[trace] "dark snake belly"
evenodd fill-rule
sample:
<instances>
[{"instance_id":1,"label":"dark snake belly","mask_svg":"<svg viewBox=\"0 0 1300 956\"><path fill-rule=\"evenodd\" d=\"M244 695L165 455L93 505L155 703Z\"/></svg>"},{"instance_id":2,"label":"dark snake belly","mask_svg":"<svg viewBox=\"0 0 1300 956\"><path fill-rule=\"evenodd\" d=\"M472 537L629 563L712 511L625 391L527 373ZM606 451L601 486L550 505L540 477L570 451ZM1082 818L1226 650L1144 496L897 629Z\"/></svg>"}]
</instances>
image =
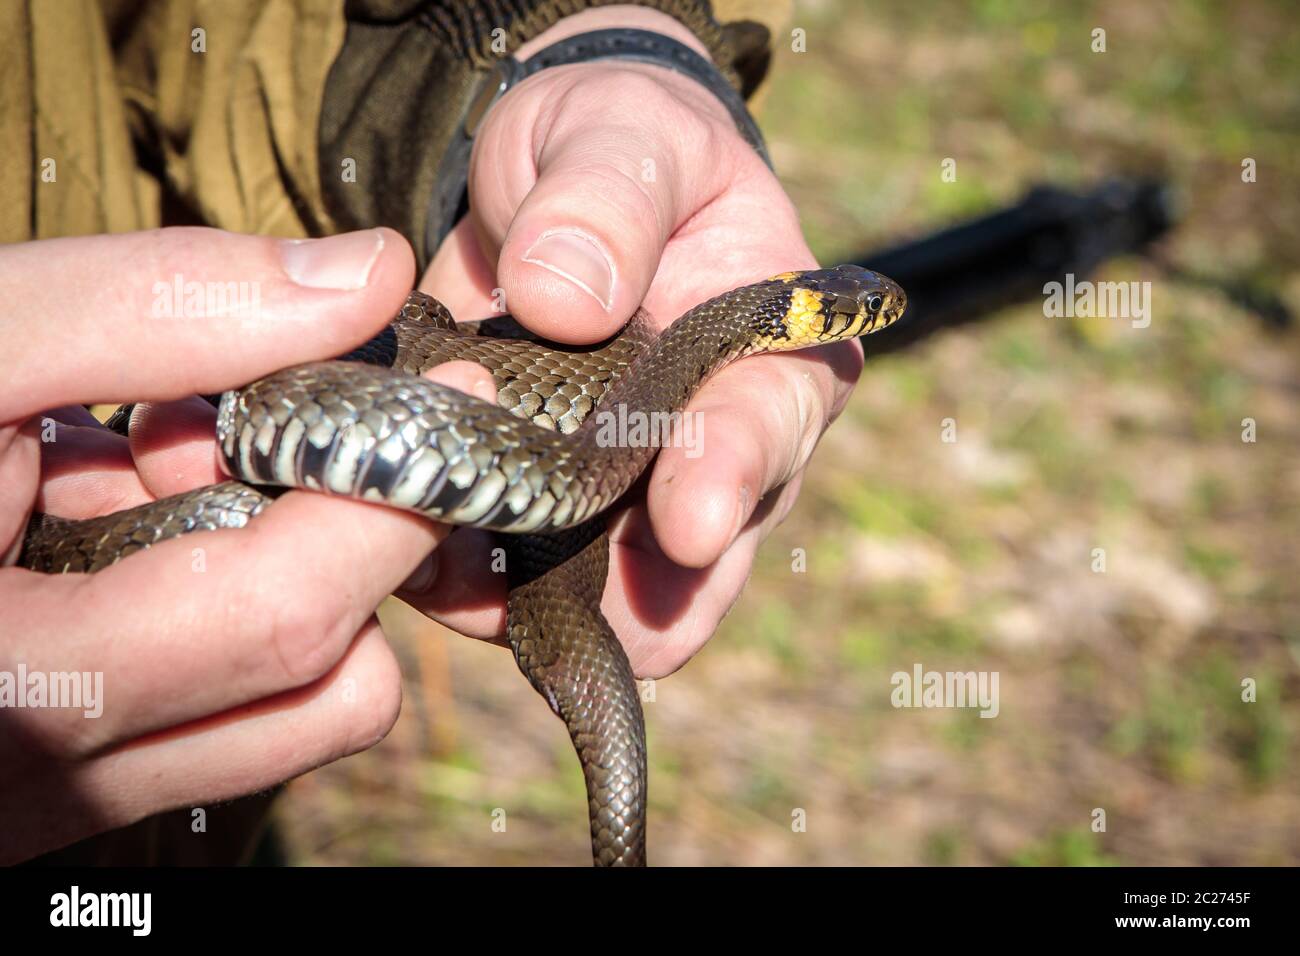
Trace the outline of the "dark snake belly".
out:
<instances>
[{"instance_id":1,"label":"dark snake belly","mask_svg":"<svg viewBox=\"0 0 1300 956\"><path fill-rule=\"evenodd\" d=\"M276 373L221 398L217 432L226 468L235 479L101 518L73 521L37 514L30 524L19 563L44 573L93 572L160 541L193 531L243 526L267 505L272 486L305 488L415 511L440 521L500 531L507 546L508 640L520 669L568 727L586 779L594 861L599 865L645 864L646 764L643 716L630 663L599 607L609 561L603 513L631 487L658 451L654 443L612 443L591 411L617 408L628 419L681 410L709 375L742 355L802 348L873 332L897 320L905 306L904 292L888 279L853 265L836 269L784 274L725 294L692 309L657 336L642 314L602 348L579 350L460 331L440 303L415 292L389 328L341 361L307 364ZM486 365L498 387L497 406L418 377L417 373L454 358ZM479 331L500 332L495 320Z\"/></svg>"}]
</instances>

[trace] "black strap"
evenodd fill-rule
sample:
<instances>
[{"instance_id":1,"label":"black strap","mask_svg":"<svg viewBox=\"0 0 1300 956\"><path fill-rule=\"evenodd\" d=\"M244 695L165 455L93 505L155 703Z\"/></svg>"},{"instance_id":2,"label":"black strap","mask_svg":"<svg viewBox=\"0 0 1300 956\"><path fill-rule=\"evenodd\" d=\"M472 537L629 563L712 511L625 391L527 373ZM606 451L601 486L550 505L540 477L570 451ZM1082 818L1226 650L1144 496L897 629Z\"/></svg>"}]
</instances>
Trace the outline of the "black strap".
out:
<instances>
[{"instance_id":1,"label":"black strap","mask_svg":"<svg viewBox=\"0 0 1300 956\"><path fill-rule=\"evenodd\" d=\"M608 59L630 60L665 67L697 81L714 94L727 109L743 138L755 149L766 164L772 167L761 132L748 112L744 100L709 61L684 44L658 33L630 28L614 28L583 33L558 41L522 62L507 56L486 74L440 165L426 223L426 247L431 257L468 207L467 183L469 160L474 136L489 108L517 83L549 67Z\"/></svg>"}]
</instances>

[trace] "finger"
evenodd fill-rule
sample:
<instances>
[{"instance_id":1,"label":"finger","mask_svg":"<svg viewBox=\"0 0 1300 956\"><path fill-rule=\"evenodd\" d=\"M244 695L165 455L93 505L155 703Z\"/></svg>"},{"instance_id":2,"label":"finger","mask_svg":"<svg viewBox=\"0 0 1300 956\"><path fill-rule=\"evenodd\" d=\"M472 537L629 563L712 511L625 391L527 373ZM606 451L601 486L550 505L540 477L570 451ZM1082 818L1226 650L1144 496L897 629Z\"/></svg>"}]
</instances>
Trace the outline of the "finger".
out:
<instances>
[{"instance_id":1,"label":"finger","mask_svg":"<svg viewBox=\"0 0 1300 956\"><path fill-rule=\"evenodd\" d=\"M708 640L744 585L763 530L757 526L745 529L722 558L705 568L686 568L670 560L658 545L643 516L637 519L624 515L611 528L610 570L601 609L623 645L638 677L660 677L677 669ZM398 596L416 609L460 634L504 645L507 592L501 554L490 537L465 528L449 538L438 550L439 574L434 584L426 589L400 591Z\"/></svg>"},{"instance_id":2,"label":"finger","mask_svg":"<svg viewBox=\"0 0 1300 956\"><path fill-rule=\"evenodd\" d=\"M127 440L102 428L58 425L50 429L48 421L32 420L28 427L38 433L41 452L40 465L40 486L34 509L71 518L85 518L133 506L149 499L134 468Z\"/></svg>"},{"instance_id":3,"label":"finger","mask_svg":"<svg viewBox=\"0 0 1300 956\"><path fill-rule=\"evenodd\" d=\"M406 582L396 596L417 610L462 635L502 644L506 625L506 583L504 553L494 535L475 529L460 527L443 542L435 553L437 564L436 573Z\"/></svg>"},{"instance_id":4,"label":"finger","mask_svg":"<svg viewBox=\"0 0 1300 956\"><path fill-rule=\"evenodd\" d=\"M8 567L17 561L23 544L23 533L39 484L40 446L39 433L41 425L35 421L28 421L22 427L0 424L0 568Z\"/></svg>"},{"instance_id":5,"label":"finger","mask_svg":"<svg viewBox=\"0 0 1300 956\"><path fill-rule=\"evenodd\" d=\"M484 367L470 361L455 361L442 364L424 373L424 377L474 396L485 402L495 405L497 400L497 387L491 375ZM422 596L438 591L456 592L457 586L444 586L438 579L438 570L444 566L456 570L455 556L448 562L437 551L425 557L398 590L398 595Z\"/></svg>"},{"instance_id":6,"label":"finger","mask_svg":"<svg viewBox=\"0 0 1300 956\"><path fill-rule=\"evenodd\" d=\"M732 173L731 137L720 134L728 122L718 103L699 85L665 70L638 64L587 64L553 70L519 86L489 113L475 147L470 176L471 210L503 291L507 310L534 331L554 340L573 343L597 341L615 332L642 303L656 273L663 248L675 231L726 188ZM520 149L520 130L533 130L532 149Z\"/></svg>"},{"instance_id":7,"label":"finger","mask_svg":"<svg viewBox=\"0 0 1300 956\"><path fill-rule=\"evenodd\" d=\"M438 551L426 558L397 592L397 596L418 610L461 634L500 643L505 627L505 552L494 535L471 528L460 528L438 547ZM470 362L452 362L440 366L425 374L491 403L496 403L496 387L491 377L482 367Z\"/></svg>"},{"instance_id":8,"label":"finger","mask_svg":"<svg viewBox=\"0 0 1300 956\"><path fill-rule=\"evenodd\" d=\"M65 640L36 649L37 656L87 655L91 661L74 669L112 673L133 658L148 659L149 665L115 680L122 703L104 722L73 737L71 746L81 750L274 693L316 677L334 663L365 616L404 581L449 530L408 513L308 493L289 494L275 502L245 530L188 536L162 543L87 580L84 576L18 580L35 610L15 628L60 634ZM142 417L141 454L153 485L167 485L174 466L159 467L180 434L183 447L211 445L212 413L202 402L182 405L191 418L168 426ZM436 367L426 377L483 397L496 395L489 373L473 363L457 362ZM145 707L161 673L171 682L202 684L166 705ZM169 598L134 602L125 621L118 595L150 592ZM181 636L160 646L135 628L156 633ZM66 604L63 624L57 619L54 606Z\"/></svg>"},{"instance_id":9,"label":"finger","mask_svg":"<svg viewBox=\"0 0 1300 956\"><path fill-rule=\"evenodd\" d=\"M601 609L621 640L639 679L666 676L680 667L708 641L739 596L748 579L757 547L793 508L801 482L802 474L767 497L751 517L750 521L718 560L703 568L684 567L669 559L659 544L642 509L634 508L616 518L610 529L610 569ZM492 535L472 529L459 529L441 545L435 557L446 570L431 586L400 591L397 596L434 620L463 635L499 644L505 644L506 592L503 557Z\"/></svg>"},{"instance_id":10,"label":"finger","mask_svg":"<svg viewBox=\"0 0 1300 956\"><path fill-rule=\"evenodd\" d=\"M63 780L54 781L36 772L18 775L0 796L0 817L30 819L34 808L40 808L43 816L5 842L0 862L10 863L97 832L132 823L149 815L182 806L209 806L270 787L334 760L364 750L383 738L396 720L401 704L400 671L376 621L370 620L334 669L305 687L142 739L67 769Z\"/></svg>"},{"instance_id":11,"label":"finger","mask_svg":"<svg viewBox=\"0 0 1300 956\"><path fill-rule=\"evenodd\" d=\"M705 568L685 568L667 557L655 538L642 508L633 508L617 517L610 527L610 570L601 608L628 652L638 677L657 677L672 673L705 644L738 597L747 580L757 546L789 512L798 494L801 476L767 497L722 557ZM445 572L429 586L404 590L396 595L427 616L463 635L504 645L506 611L505 556L493 536L474 529L458 529L434 553Z\"/></svg>"},{"instance_id":12,"label":"finger","mask_svg":"<svg viewBox=\"0 0 1300 956\"><path fill-rule=\"evenodd\" d=\"M227 479L218 464L215 441L216 409L201 397L192 396L175 402L140 403L133 414L129 437L132 456L142 482L154 498L161 498Z\"/></svg>"},{"instance_id":13,"label":"finger","mask_svg":"<svg viewBox=\"0 0 1300 956\"><path fill-rule=\"evenodd\" d=\"M171 399L198 392L216 392L294 363L338 355L370 336L397 312L413 281L413 258L408 245L392 230L377 229L314 240L279 240L198 228L173 228L146 232L46 240L0 247L0 280L8 292L0 307L0 352L8 366L9 386L0 395L0 421L14 421L49 406L144 399Z\"/></svg>"},{"instance_id":14,"label":"finger","mask_svg":"<svg viewBox=\"0 0 1300 956\"><path fill-rule=\"evenodd\" d=\"M93 753L103 746L309 683L334 666L372 610L403 581L447 531L417 516L351 501L298 491L279 498L245 529L194 533L164 542L93 575L41 575L18 569L0 570L0 603L10 610L6 622L6 652L35 671L103 673L107 696L102 719L89 721L68 710L41 710L38 728L49 748L75 757Z\"/></svg>"},{"instance_id":15,"label":"finger","mask_svg":"<svg viewBox=\"0 0 1300 956\"><path fill-rule=\"evenodd\" d=\"M698 420L696 448L666 447L657 459L646 496L656 535L670 559L688 567L706 567L718 559L746 526L763 495L789 481L806 466L824 430L840 412L862 367L862 349L855 341L792 354L765 356L744 360L722 371L686 410Z\"/></svg>"},{"instance_id":16,"label":"finger","mask_svg":"<svg viewBox=\"0 0 1300 956\"><path fill-rule=\"evenodd\" d=\"M457 321L474 321L503 311L503 296L496 284L494 265L488 262L476 237L472 218L467 216L458 222L440 246L417 287L442 302Z\"/></svg>"},{"instance_id":17,"label":"finger","mask_svg":"<svg viewBox=\"0 0 1300 956\"><path fill-rule=\"evenodd\" d=\"M762 529L754 525L743 530L718 560L703 568L686 568L669 559L650 530L643 510L633 509L620 518L612 529L609 582L602 600L602 612L622 642L637 678L658 678L672 673L693 656L711 637L736 600L749 576L755 552L762 538Z\"/></svg>"},{"instance_id":18,"label":"finger","mask_svg":"<svg viewBox=\"0 0 1300 956\"><path fill-rule=\"evenodd\" d=\"M218 464L214 439L216 411L206 400L193 396L176 402L139 404L133 416L130 437L131 454L143 484L156 499L226 479ZM495 403L496 390L490 373L474 362L454 362L441 365L427 373L426 378Z\"/></svg>"},{"instance_id":19,"label":"finger","mask_svg":"<svg viewBox=\"0 0 1300 956\"><path fill-rule=\"evenodd\" d=\"M483 401L496 405L497 399L497 389L492 375L482 366L468 360L459 360L441 364L424 373L423 377L463 392Z\"/></svg>"}]
</instances>

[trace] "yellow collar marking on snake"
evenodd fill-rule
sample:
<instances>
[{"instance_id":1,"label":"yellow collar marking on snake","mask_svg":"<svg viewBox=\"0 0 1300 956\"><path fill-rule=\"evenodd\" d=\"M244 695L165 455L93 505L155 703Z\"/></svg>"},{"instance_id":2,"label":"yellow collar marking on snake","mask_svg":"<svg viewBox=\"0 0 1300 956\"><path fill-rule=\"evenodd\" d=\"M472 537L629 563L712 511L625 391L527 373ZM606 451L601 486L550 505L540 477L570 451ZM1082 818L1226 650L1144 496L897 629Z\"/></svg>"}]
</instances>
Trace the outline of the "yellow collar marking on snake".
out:
<instances>
[{"instance_id":1,"label":"yellow collar marking on snake","mask_svg":"<svg viewBox=\"0 0 1300 956\"><path fill-rule=\"evenodd\" d=\"M791 302L786 318L786 328L789 340L789 347L820 342L824 339L819 333L823 332L825 323L824 314L830 296L804 288L798 288L791 293Z\"/></svg>"}]
</instances>

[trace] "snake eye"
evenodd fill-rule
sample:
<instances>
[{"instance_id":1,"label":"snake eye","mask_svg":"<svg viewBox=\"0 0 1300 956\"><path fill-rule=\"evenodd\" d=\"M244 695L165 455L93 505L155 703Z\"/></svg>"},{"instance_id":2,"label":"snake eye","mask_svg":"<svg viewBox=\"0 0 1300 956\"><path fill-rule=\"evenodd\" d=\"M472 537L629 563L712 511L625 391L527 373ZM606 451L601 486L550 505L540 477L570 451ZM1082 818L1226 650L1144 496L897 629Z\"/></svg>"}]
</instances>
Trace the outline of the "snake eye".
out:
<instances>
[{"instance_id":1,"label":"snake eye","mask_svg":"<svg viewBox=\"0 0 1300 956\"><path fill-rule=\"evenodd\" d=\"M872 294L867 300L866 304L868 309L871 313L879 313L883 306L883 297L879 294Z\"/></svg>"}]
</instances>

